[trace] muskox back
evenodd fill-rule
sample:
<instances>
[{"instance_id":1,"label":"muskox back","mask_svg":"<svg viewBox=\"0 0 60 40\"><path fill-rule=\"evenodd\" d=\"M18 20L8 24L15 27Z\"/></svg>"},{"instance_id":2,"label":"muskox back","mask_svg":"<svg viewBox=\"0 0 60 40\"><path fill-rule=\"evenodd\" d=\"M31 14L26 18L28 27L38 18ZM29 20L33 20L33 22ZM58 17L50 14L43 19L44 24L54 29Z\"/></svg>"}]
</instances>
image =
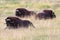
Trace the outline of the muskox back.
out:
<instances>
[{"instance_id":1,"label":"muskox back","mask_svg":"<svg viewBox=\"0 0 60 40\"><path fill-rule=\"evenodd\" d=\"M27 20L22 20L16 17L8 17L4 20L6 21L6 25L7 27L5 28L15 28L13 29L17 28L24 27L28 28L30 25L34 27L34 25L32 24L33 23Z\"/></svg>"},{"instance_id":2,"label":"muskox back","mask_svg":"<svg viewBox=\"0 0 60 40\"><path fill-rule=\"evenodd\" d=\"M22 8L17 8L16 11L15 15L19 17L28 17L32 15L33 15L34 12L30 11L26 10L28 9Z\"/></svg>"}]
</instances>

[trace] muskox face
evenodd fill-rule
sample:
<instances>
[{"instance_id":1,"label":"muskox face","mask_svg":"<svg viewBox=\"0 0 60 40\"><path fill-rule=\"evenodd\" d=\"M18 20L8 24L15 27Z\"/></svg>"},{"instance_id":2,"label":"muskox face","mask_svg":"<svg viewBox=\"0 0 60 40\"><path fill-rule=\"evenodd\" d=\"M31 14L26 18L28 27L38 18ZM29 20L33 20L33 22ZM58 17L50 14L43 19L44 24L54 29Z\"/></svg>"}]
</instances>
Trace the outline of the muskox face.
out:
<instances>
[{"instance_id":1,"label":"muskox face","mask_svg":"<svg viewBox=\"0 0 60 40\"><path fill-rule=\"evenodd\" d=\"M7 27L11 27L10 28L14 26L15 26L15 25L14 21L10 19L6 19L6 21L5 19Z\"/></svg>"},{"instance_id":2,"label":"muskox face","mask_svg":"<svg viewBox=\"0 0 60 40\"><path fill-rule=\"evenodd\" d=\"M25 16L30 12L24 8L17 8L16 11L16 16L23 17Z\"/></svg>"},{"instance_id":3,"label":"muskox face","mask_svg":"<svg viewBox=\"0 0 60 40\"><path fill-rule=\"evenodd\" d=\"M16 13L20 15L22 13L18 10L16 10Z\"/></svg>"},{"instance_id":4,"label":"muskox face","mask_svg":"<svg viewBox=\"0 0 60 40\"><path fill-rule=\"evenodd\" d=\"M18 24L19 20L18 22L19 19L16 17L8 17L4 20L6 21L6 26L9 28L18 28Z\"/></svg>"},{"instance_id":5,"label":"muskox face","mask_svg":"<svg viewBox=\"0 0 60 40\"><path fill-rule=\"evenodd\" d=\"M52 17L55 18L56 18L56 16L54 12L52 12Z\"/></svg>"},{"instance_id":6,"label":"muskox face","mask_svg":"<svg viewBox=\"0 0 60 40\"><path fill-rule=\"evenodd\" d=\"M22 14L22 12L18 9L16 9L16 16L21 16Z\"/></svg>"},{"instance_id":7,"label":"muskox face","mask_svg":"<svg viewBox=\"0 0 60 40\"><path fill-rule=\"evenodd\" d=\"M10 23L14 23L14 21L10 19L6 19L6 22Z\"/></svg>"}]
</instances>

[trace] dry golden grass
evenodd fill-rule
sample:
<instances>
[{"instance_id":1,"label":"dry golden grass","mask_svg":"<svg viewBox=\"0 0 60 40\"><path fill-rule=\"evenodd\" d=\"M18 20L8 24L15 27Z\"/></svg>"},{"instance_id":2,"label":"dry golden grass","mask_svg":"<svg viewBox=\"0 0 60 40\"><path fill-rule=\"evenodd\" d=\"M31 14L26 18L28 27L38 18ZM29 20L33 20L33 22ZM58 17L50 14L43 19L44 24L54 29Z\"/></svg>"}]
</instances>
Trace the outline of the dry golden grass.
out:
<instances>
[{"instance_id":1,"label":"dry golden grass","mask_svg":"<svg viewBox=\"0 0 60 40\"><path fill-rule=\"evenodd\" d=\"M27 1L21 0L22 1L18 0L19 1L15 0L16 1L10 0L12 1L8 0L2 0L4 1L0 1L1 2L0 5L0 40L60 40L60 8L59 10L60 7L54 4L58 4L59 3L54 3L58 1L58 0L57 1L51 0L47 1L49 0L44 1L44 0L41 1L39 0L40 1L34 0L33 1L31 0L32 1L26 0ZM29 28L25 28L13 29L8 29L4 30L4 29L6 26L5 22L5 18L9 16L15 16L15 12L16 8L18 8L19 7L23 7L28 9L31 10L38 12L44 9L53 9L57 17L55 19L41 20L36 20L34 16L32 16L29 18L22 18L20 19L27 20L28 20L32 22L35 27L36 28L34 28L30 26ZM50 2L51 1L52 1L54 2Z\"/></svg>"},{"instance_id":2,"label":"dry golden grass","mask_svg":"<svg viewBox=\"0 0 60 40\"><path fill-rule=\"evenodd\" d=\"M60 38L59 34L60 36L60 24L59 26L60 19L58 18L53 19L51 20L52 19L44 20L37 20L33 18L35 17L30 17L32 18L25 18L23 19L29 20L34 24L35 28L31 27L27 28L29 29L25 28L13 29L8 30L10 29L8 29L4 30L4 29L6 26L6 24L4 24L4 18L1 19L0 24L1 25L0 32L0 40L57 40L58 39L59 40Z\"/></svg>"}]
</instances>

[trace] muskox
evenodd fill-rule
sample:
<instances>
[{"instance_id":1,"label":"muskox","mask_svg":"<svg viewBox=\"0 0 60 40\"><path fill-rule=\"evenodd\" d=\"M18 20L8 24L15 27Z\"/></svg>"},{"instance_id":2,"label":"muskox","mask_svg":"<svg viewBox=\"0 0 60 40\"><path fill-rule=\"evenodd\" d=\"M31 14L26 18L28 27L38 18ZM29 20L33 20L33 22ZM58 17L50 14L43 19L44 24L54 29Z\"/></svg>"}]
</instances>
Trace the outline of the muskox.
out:
<instances>
[{"instance_id":1,"label":"muskox","mask_svg":"<svg viewBox=\"0 0 60 40\"><path fill-rule=\"evenodd\" d=\"M15 14L16 16L21 17L30 17L31 15L35 15L35 12L33 11L28 11L27 9L23 8L17 8Z\"/></svg>"},{"instance_id":2,"label":"muskox","mask_svg":"<svg viewBox=\"0 0 60 40\"><path fill-rule=\"evenodd\" d=\"M54 12L52 11L54 10L43 10L43 12L45 12L48 16L50 18L56 18L56 16Z\"/></svg>"},{"instance_id":3,"label":"muskox","mask_svg":"<svg viewBox=\"0 0 60 40\"><path fill-rule=\"evenodd\" d=\"M55 13L51 10L43 10L43 12L38 13L36 16L36 18L41 19L51 19L56 18L56 17Z\"/></svg>"},{"instance_id":4,"label":"muskox","mask_svg":"<svg viewBox=\"0 0 60 40\"><path fill-rule=\"evenodd\" d=\"M32 24L33 23L27 20L22 20L16 17L8 17L4 20L6 21L6 25L7 27L5 28L16 28L23 27L28 28L30 26L34 27L34 25Z\"/></svg>"}]
</instances>

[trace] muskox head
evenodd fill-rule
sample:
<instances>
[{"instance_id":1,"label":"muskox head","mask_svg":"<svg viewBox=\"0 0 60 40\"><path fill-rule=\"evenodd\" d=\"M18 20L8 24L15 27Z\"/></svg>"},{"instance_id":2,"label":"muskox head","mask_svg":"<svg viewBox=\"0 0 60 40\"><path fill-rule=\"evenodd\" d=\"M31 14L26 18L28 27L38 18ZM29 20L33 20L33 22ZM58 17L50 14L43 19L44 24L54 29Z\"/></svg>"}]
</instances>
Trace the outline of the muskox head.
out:
<instances>
[{"instance_id":1,"label":"muskox head","mask_svg":"<svg viewBox=\"0 0 60 40\"><path fill-rule=\"evenodd\" d=\"M19 22L21 22L19 18L15 17L8 17L5 19L7 27L10 28L18 28L19 24L20 26Z\"/></svg>"},{"instance_id":2,"label":"muskox head","mask_svg":"<svg viewBox=\"0 0 60 40\"><path fill-rule=\"evenodd\" d=\"M16 16L23 17L29 15L30 12L26 9L24 8L17 8L16 11Z\"/></svg>"}]
</instances>

